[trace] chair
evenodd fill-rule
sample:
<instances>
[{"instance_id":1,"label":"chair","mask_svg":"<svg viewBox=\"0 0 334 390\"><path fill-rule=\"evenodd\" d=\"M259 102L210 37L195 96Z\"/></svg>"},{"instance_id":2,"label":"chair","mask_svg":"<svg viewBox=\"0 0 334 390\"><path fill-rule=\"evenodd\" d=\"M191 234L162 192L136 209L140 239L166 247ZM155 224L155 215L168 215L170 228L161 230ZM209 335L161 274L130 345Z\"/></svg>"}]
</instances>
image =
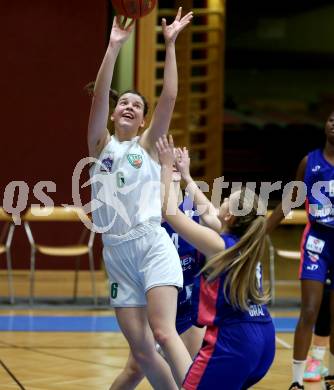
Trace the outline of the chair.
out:
<instances>
[{"instance_id":1,"label":"chair","mask_svg":"<svg viewBox=\"0 0 334 390\"><path fill-rule=\"evenodd\" d=\"M57 257L76 257L77 259L81 256L88 255L91 278L94 305L97 305L97 300L95 276L94 266L93 247L95 233L90 231L88 242L84 243L84 239L88 231L84 226L79 242L73 245L57 246L44 245L36 242L31 229L30 223L41 222L49 223L60 222L74 222L89 221L89 217L85 214L81 208L67 206L69 207L46 207L42 208L36 207L29 208L23 217L25 230L31 247L30 270L30 304L34 303L35 266L36 262L36 254L39 253L43 255ZM76 298L78 279L78 266L79 262L77 261L76 266L73 297Z\"/></svg>"},{"instance_id":2,"label":"chair","mask_svg":"<svg viewBox=\"0 0 334 390\"><path fill-rule=\"evenodd\" d=\"M275 248L269 235L267 236L269 251L269 272L270 280L271 298L273 305L276 301L275 288L275 260L276 256L289 260L300 260L301 252L300 254L300 249L298 246L298 250L289 250L285 248ZM281 220L281 225L287 225L302 226L306 225L308 221L307 216L305 210L292 210L285 219ZM268 215L269 216L271 212L269 212Z\"/></svg>"},{"instance_id":3,"label":"chair","mask_svg":"<svg viewBox=\"0 0 334 390\"><path fill-rule=\"evenodd\" d=\"M14 293L13 281L12 270L11 249L11 245L15 227L14 221L10 215L6 213L4 209L0 207L0 221L4 223L0 235L0 254L6 254L7 270L8 284L9 298L10 304L14 304L15 300Z\"/></svg>"}]
</instances>

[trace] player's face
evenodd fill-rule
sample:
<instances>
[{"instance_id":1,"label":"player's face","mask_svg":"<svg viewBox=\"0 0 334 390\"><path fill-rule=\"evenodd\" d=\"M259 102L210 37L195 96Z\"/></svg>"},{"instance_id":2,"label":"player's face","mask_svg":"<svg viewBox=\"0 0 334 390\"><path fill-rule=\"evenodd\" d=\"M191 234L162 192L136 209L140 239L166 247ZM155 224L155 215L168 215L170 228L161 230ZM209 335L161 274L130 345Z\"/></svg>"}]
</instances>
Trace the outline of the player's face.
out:
<instances>
[{"instance_id":1,"label":"player's face","mask_svg":"<svg viewBox=\"0 0 334 390\"><path fill-rule=\"evenodd\" d=\"M334 143L334 111L329 117L326 123L325 127L325 131L326 137L329 142Z\"/></svg>"},{"instance_id":2,"label":"player's face","mask_svg":"<svg viewBox=\"0 0 334 390\"><path fill-rule=\"evenodd\" d=\"M143 127L145 123L144 120L144 102L140 96L132 93L127 93L120 96L114 111L111 118L114 122L116 128L129 129L133 130L134 129L138 131L140 127Z\"/></svg>"},{"instance_id":3,"label":"player's face","mask_svg":"<svg viewBox=\"0 0 334 390\"><path fill-rule=\"evenodd\" d=\"M220 220L225 226L230 227L235 223L236 219L236 217L232 214L231 210L235 209L236 205L239 200L240 196L240 191L235 191L235 192L231 194L229 198L225 198L219 209L219 215L218 215Z\"/></svg>"}]
</instances>

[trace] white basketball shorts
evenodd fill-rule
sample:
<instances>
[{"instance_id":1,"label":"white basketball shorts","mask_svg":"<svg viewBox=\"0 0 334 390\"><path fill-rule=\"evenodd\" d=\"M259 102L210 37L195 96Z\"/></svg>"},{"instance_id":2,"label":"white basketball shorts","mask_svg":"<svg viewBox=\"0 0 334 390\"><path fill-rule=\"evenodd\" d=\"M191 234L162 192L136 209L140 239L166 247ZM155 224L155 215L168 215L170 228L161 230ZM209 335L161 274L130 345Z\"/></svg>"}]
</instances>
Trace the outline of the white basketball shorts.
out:
<instances>
[{"instance_id":1,"label":"white basketball shorts","mask_svg":"<svg viewBox=\"0 0 334 390\"><path fill-rule=\"evenodd\" d=\"M103 254L110 285L110 301L112 307L142 307L147 305L146 292L154 287L161 286L174 286L181 289L183 288L183 275L180 260L176 249L165 229L160 226L160 224L155 223L153 224L141 225L139 234L127 234L126 240L112 239L116 236L106 235L103 236L104 247Z\"/></svg>"}]
</instances>

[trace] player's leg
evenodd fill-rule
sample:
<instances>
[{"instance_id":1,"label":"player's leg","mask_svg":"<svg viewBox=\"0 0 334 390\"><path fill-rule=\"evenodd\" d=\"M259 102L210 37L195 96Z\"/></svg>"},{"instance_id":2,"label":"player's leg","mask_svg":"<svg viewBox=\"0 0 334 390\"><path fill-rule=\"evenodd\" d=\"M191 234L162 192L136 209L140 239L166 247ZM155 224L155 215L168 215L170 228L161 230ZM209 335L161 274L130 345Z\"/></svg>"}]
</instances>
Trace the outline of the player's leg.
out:
<instances>
[{"instance_id":1,"label":"player's leg","mask_svg":"<svg viewBox=\"0 0 334 390\"><path fill-rule=\"evenodd\" d=\"M317 318L323 294L323 283L315 280L301 280L301 307L300 314L294 337L293 369L293 385L289 386L291 390L296 390L301 388L303 381L303 375L305 368L307 355L311 342L313 328Z\"/></svg>"},{"instance_id":2,"label":"player's leg","mask_svg":"<svg viewBox=\"0 0 334 390\"><path fill-rule=\"evenodd\" d=\"M328 369L324 365L324 356L329 344L330 326L330 288L326 285L324 289L323 297L314 330L312 345L306 365L306 368L304 374L304 381L309 382L319 382L323 377L328 375Z\"/></svg>"},{"instance_id":3,"label":"player's leg","mask_svg":"<svg viewBox=\"0 0 334 390\"><path fill-rule=\"evenodd\" d=\"M184 377L192 362L192 360L189 353L177 332L175 327L177 299L178 291L174 286L158 286L148 290L146 295L147 299L147 303L148 319L155 339L162 349L167 360L171 367L173 374L178 386L182 384Z\"/></svg>"},{"instance_id":4,"label":"player's leg","mask_svg":"<svg viewBox=\"0 0 334 390\"><path fill-rule=\"evenodd\" d=\"M176 315L178 292L178 288L183 288L183 275L179 257L175 247L164 228L158 227L152 234L141 243L146 248L145 257L141 260L139 269L146 295L148 320L157 343L159 344L167 360L171 367L173 374L178 386L180 386L188 369L192 362L190 355L177 332L176 327Z\"/></svg>"},{"instance_id":5,"label":"player's leg","mask_svg":"<svg viewBox=\"0 0 334 390\"><path fill-rule=\"evenodd\" d=\"M334 290L331 290L330 309L331 307L331 328L330 343L329 364L329 375L325 377L325 382L326 390L334 390Z\"/></svg>"},{"instance_id":6,"label":"player's leg","mask_svg":"<svg viewBox=\"0 0 334 390\"><path fill-rule=\"evenodd\" d=\"M147 252L150 252L152 245L150 238L154 231L150 231L150 233L127 241L118 242L114 242L112 237L108 237L108 242L104 241L104 258L110 282L110 296L111 306L114 307L118 322L123 333L127 340L134 358L151 384L153 388L172 390L177 388L170 369L165 360L157 353L152 331L149 324L147 316L147 300L145 294L146 289L143 276L145 270L151 271L150 263L145 262ZM182 269L180 283L182 284ZM144 225L143 229L147 229Z\"/></svg>"},{"instance_id":7,"label":"player's leg","mask_svg":"<svg viewBox=\"0 0 334 390\"><path fill-rule=\"evenodd\" d=\"M147 311L145 307L138 307L136 308L116 308L115 310L118 322L124 335L128 342L134 358L140 366L153 388L171 390L176 390L177 388L170 369L168 365L162 357L156 352L155 343L151 329L147 320Z\"/></svg>"},{"instance_id":8,"label":"player's leg","mask_svg":"<svg viewBox=\"0 0 334 390\"><path fill-rule=\"evenodd\" d=\"M298 360L305 359L311 342L313 328L315 324L319 311L323 293L323 283L313 280L301 280L301 307L299 319L296 329L294 341L294 358Z\"/></svg>"},{"instance_id":9,"label":"player's leg","mask_svg":"<svg viewBox=\"0 0 334 390\"><path fill-rule=\"evenodd\" d=\"M114 381L109 390L125 390L123 389L132 390L136 388L136 387L141 381L144 377L144 374L141 369L139 365L134 358L132 353L130 351L126 365L122 371L117 377Z\"/></svg>"},{"instance_id":10,"label":"player's leg","mask_svg":"<svg viewBox=\"0 0 334 390\"><path fill-rule=\"evenodd\" d=\"M188 330L181 334L180 336L182 340L190 354L190 355L194 360L194 358L200 349L202 344L205 332L205 328L200 328L195 326L191 326Z\"/></svg>"},{"instance_id":11,"label":"player's leg","mask_svg":"<svg viewBox=\"0 0 334 390\"><path fill-rule=\"evenodd\" d=\"M122 389L132 390L136 388L136 387L144 377L143 372L130 351L126 365L122 371L114 381L109 390L124 390ZM190 314L187 318L183 319L179 325L181 326L181 331L180 336L185 345L193 359L201 347L205 331L205 328L201 328L192 326L191 321ZM181 321L177 321L177 331L180 332L178 328L178 323ZM158 351L161 350L160 345ZM182 329L187 329L183 332Z\"/></svg>"},{"instance_id":12,"label":"player's leg","mask_svg":"<svg viewBox=\"0 0 334 390\"><path fill-rule=\"evenodd\" d=\"M179 333L181 338L193 359L201 347L205 331L205 328L201 328L192 326L190 312L189 315L176 322L177 326L176 327ZM135 389L140 382L144 376L143 372L130 351L126 365L122 371L114 381L109 390L122 390L124 389L131 390ZM159 345L157 350L162 352Z\"/></svg>"}]
</instances>

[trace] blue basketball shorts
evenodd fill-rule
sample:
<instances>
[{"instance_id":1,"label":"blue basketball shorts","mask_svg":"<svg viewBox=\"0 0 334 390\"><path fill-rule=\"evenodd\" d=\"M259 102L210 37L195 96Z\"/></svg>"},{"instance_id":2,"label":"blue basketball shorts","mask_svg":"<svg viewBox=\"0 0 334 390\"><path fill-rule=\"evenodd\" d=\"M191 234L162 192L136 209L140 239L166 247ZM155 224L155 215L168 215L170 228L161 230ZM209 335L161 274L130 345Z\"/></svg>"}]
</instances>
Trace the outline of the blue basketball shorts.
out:
<instances>
[{"instance_id":1,"label":"blue basketball shorts","mask_svg":"<svg viewBox=\"0 0 334 390\"><path fill-rule=\"evenodd\" d=\"M334 229L317 223L312 224L307 224L304 231L301 242L301 259L299 273L299 278L302 280L313 280L325 283L328 278L331 280L330 288L333 289L334 285Z\"/></svg>"},{"instance_id":2,"label":"blue basketball shorts","mask_svg":"<svg viewBox=\"0 0 334 390\"><path fill-rule=\"evenodd\" d=\"M192 327L193 323L192 322L192 317L190 312L188 315L177 316L176 319L176 329L178 334L180 335L182 334Z\"/></svg>"},{"instance_id":3,"label":"blue basketball shorts","mask_svg":"<svg viewBox=\"0 0 334 390\"><path fill-rule=\"evenodd\" d=\"M273 361L275 353L275 331L272 322L242 322L229 325L225 324L220 327L208 327L204 339L202 346L187 374L182 387L187 390L210 390L214 389L227 390L242 390L247 389L252 386L263 378L269 369Z\"/></svg>"}]
</instances>

